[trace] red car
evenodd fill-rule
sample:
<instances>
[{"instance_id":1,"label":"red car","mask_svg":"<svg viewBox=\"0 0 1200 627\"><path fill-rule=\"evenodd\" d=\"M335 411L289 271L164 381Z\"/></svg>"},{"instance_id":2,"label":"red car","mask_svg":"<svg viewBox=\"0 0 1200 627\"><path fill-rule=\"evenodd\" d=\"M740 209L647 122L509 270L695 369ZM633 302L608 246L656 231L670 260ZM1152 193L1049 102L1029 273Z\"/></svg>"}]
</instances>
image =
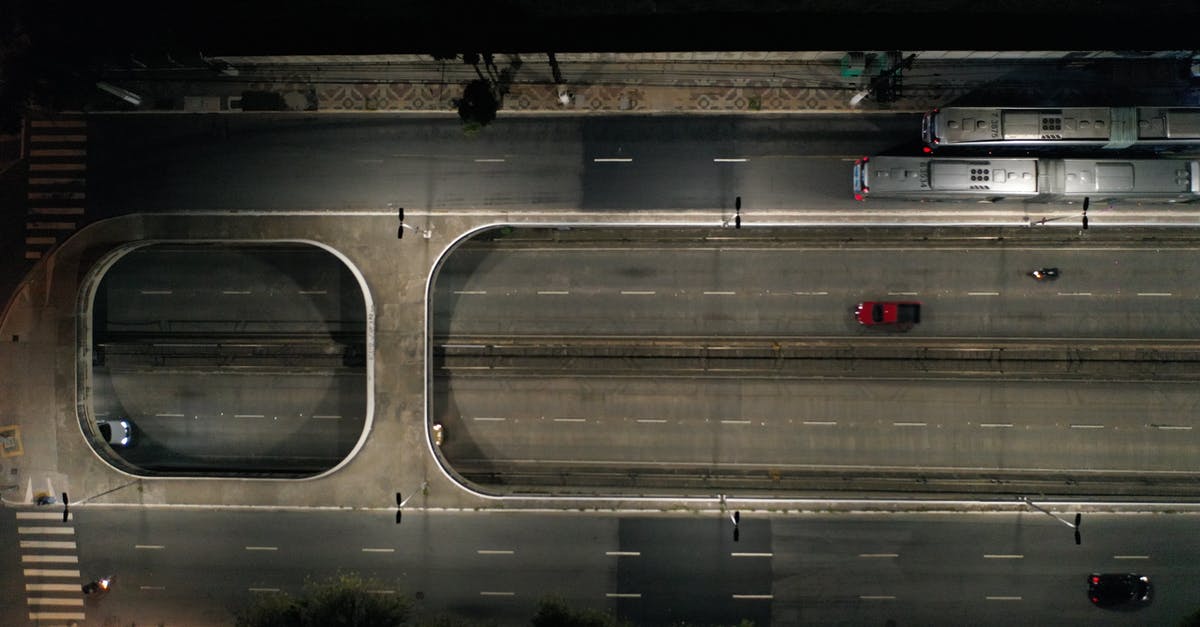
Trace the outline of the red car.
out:
<instances>
[{"instance_id":1,"label":"red car","mask_svg":"<svg viewBox=\"0 0 1200 627\"><path fill-rule=\"evenodd\" d=\"M920 322L920 314L921 302L867 301L858 304L855 311L855 318L860 324L868 326L881 326L885 325L908 328Z\"/></svg>"}]
</instances>

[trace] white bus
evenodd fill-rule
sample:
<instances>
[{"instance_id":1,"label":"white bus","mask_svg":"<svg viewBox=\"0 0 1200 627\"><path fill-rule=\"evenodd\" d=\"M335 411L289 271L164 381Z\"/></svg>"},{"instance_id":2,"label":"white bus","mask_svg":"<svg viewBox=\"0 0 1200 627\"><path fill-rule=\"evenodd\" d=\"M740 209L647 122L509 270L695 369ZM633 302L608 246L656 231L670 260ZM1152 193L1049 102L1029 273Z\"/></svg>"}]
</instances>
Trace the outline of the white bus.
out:
<instances>
[{"instance_id":1,"label":"white bus","mask_svg":"<svg viewBox=\"0 0 1200 627\"><path fill-rule=\"evenodd\" d=\"M1200 161L1177 159L1071 159L1049 158L957 158L878 156L856 160L853 176L854 198L861 200L871 197L923 200L964 200L997 201L1008 198L1032 202L1081 201L1088 196L1092 201L1119 200L1142 202L1188 202L1200 199Z\"/></svg>"},{"instance_id":2,"label":"white bus","mask_svg":"<svg viewBox=\"0 0 1200 627\"><path fill-rule=\"evenodd\" d=\"M1087 146L1109 149L1140 147L1177 147L1191 144L1200 147L1200 107L1101 107L1033 108L948 107L927 112L922 120L922 139L928 147L953 146Z\"/></svg>"}]
</instances>

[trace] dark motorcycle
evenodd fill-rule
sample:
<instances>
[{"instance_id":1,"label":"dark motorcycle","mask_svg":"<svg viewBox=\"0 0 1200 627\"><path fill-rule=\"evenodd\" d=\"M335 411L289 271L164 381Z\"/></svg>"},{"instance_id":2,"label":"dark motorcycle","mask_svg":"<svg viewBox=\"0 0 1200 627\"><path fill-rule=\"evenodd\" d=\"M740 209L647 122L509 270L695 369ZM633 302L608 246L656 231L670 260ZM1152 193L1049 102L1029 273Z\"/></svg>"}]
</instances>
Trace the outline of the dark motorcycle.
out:
<instances>
[{"instance_id":1,"label":"dark motorcycle","mask_svg":"<svg viewBox=\"0 0 1200 627\"><path fill-rule=\"evenodd\" d=\"M112 580L112 576L108 576L97 580L86 583L81 586L84 595L90 597L95 597L100 596L109 591Z\"/></svg>"},{"instance_id":2,"label":"dark motorcycle","mask_svg":"<svg viewBox=\"0 0 1200 627\"><path fill-rule=\"evenodd\" d=\"M1029 273L1029 275L1039 281L1048 280L1056 280L1059 276L1059 272L1058 268L1039 268Z\"/></svg>"}]
</instances>

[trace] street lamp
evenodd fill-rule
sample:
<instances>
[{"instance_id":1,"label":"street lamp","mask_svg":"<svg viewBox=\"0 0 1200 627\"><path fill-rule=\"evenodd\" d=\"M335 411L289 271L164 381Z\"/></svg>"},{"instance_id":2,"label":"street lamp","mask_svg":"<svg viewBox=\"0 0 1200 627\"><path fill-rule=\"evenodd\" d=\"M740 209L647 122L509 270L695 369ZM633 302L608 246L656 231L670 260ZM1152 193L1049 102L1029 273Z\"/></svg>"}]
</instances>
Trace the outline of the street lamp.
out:
<instances>
[{"instance_id":1,"label":"street lamp","mask_svg":"<svg viewBox=\"0 0 1200 627\"><path fill-rule=\"evenodd\" d=\"M431 229L425 229L404 223L404 207L398 207L398 217L400 224L397 233L397 238L402 239L406 228L418 233L426 239L431 239Z\"/></svg>"},{"instance_id":2,"label":"street lamp","mask_svg":"<svg viewBox=\"0 0 1200 627\"><path fill-rule=\"evenodd\" d=\"M740 213L741 205L741 197L737 196L735 200L735 215L733 219L734 225L736 229L741 229L741 217ZM722 222L722 228L728 228L730 221L727 219Z\"/></svg>"},{"instance_id":3,"label":"street lamp","mask_svg":"<svg viewBox=\"0 0 1200 627\"><path fill-rule=\"evenodd\" d=\"M403 498L401 492L396 492L395 494L397 511L396 513L395 522L397 525L401 523L402 515L402 509L407 502L416 495L416 493L410 494L408 498ZM419 491L423 495L428 495L428 491L429 485L428 481L423 481Z\"/></svg>"},{"instance_id":4,"label":"street lamp","mask_svg":"<svg viewBox=\"0 0 1200 627\"><path fill-rule=\"evenodd\" d=\"M1057 520L1065 525L1074 529L1074 537L1076 546L1081 544L1081 537L1079 528L1081 523L1081 513L1076 513L1074 524L1035 504L1026 497L1019 497L1023 502L1036 510L1046 514Z\"/></svg>"}]
</instances>

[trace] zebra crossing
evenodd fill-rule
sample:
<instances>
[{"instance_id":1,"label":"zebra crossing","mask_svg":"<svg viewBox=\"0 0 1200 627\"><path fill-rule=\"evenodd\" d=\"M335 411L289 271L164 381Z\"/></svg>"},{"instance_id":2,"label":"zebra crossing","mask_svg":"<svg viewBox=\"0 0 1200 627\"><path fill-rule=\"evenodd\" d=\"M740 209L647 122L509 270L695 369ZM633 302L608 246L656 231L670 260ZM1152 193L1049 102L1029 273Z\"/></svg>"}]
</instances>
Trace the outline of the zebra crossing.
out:
<instances>
[{"instance_id":1,"label":"zebra crossing","mask_svg":"<svg viewBox=\"0 0 1200 627\"><path fill-rule=\"evenodd\" d=\"M29 120L27 157L28 161L26 237L25 258L31 260L38 259L81 226L86 204L87 121L83 113L57 113L53 117Z\"/></svg>"},{"instance_id":2,"label":"zebra crossing","mask_svg":"<svg viewBox=\"0 0 1200 627\"><path fill-rule=\"evenodd\" d=\"M68 624L85 619L84 606L72 514L68 514L68 520L64 523L61 511L15 511L29 618L41 625Z\"/></svg>"}]
</instances>

